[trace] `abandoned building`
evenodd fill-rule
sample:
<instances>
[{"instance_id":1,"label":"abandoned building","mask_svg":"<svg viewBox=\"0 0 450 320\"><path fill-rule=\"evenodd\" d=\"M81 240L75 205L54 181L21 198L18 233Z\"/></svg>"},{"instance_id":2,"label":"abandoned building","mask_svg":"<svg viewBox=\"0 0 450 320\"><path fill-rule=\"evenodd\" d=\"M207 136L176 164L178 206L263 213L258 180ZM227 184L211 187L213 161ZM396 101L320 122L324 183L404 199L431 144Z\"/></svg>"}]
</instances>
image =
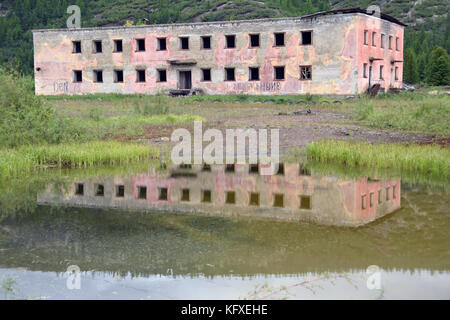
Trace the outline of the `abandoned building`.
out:
<instances>
[{"instance_id":1,"label":"abandoned building","mask_svg":"<svg viewBox=\"0 0 450 320\"><path fill-rule=\"evenodd\" d=\"M39 30L33 30L34 50L35 89L37 95L111 93L131 93L152 94L160 92L186 94L201 92L208 94L296 94L352 95L364 92L373 86L378 86L385 90L402 87L404 24L384 13L377 17L361 9L347 9L317 13L300 17L251 20L121 27Z\"/></svg>"},{"instance_id":2,"label":"abandoned building","mask_svg":"<svg viewBox=\"0 0 450 320\"><path fill-rule=\"evenodd\" d=\"M154 170L148 173L121 177L97 178L74 181L66 187L56 192L54 186L49 185L46 190L38 195L38 204L44 204L89 207L112 208L185 213L196 213L212 215L237 216L245 216L255 218L267 218L298 221L305 220L327 225L342 226L361 226L401 208L400 200L401 186L399 179L382 180L365 178L355 179L341 179L331 176L325 176L313 174L301 164L291 163L281 163L277 175L265 176L260 174L260 165L186 165L176 166L167 172L159 173Z\"/></svg>"}]
</instances>

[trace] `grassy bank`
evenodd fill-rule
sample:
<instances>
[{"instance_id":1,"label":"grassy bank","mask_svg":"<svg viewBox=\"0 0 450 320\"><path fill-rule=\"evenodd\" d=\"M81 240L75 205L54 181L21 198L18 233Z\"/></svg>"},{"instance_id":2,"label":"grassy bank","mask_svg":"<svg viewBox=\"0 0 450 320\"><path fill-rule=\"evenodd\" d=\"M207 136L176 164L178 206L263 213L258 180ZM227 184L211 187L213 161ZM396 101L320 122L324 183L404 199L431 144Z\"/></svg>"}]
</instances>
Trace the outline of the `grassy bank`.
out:
<instances>
[{"instance_id":1,"label":"grassy bank","mask_svg":"<svg viewBox=\"0 0 450 320\"><path fill-rule=\"evenodd\" d=\"M94 141L96 142L76 143L66 143L55 145L49 145L25 146L17 148L7 149L0 149L0 177L14 177L40 168L51 167L69 168L86 167L97 165L111 165L129 163L135 162L159 156L160 150L156 147L132 143L124 143L113 141Z\"/></svg>"},{"instance_id":2,"label":"grassy bank","mask_svg":"<svg viewBox=\"0 0 450 320\"><path fill-rule=\"evenodd\" d=\"M362 142L356 143L352 142L329 140L321 140L313 143L307 146L306 153L308 159L324 163L334 163L354 167L392 168L401 170L412 171L448 178L450 167L450 149L434 145L400 144L371 144Z\"/></svg>"}]
</instances>

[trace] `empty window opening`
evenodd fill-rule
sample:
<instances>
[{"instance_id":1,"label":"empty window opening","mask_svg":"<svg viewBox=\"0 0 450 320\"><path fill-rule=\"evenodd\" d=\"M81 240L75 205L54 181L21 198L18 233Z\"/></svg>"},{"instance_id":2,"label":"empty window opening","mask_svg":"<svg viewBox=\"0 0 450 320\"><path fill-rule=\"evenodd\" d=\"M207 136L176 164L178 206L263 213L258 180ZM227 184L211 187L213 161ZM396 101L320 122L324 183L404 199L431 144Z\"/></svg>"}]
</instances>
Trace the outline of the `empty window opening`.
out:
<instances>
[{"instance_id":1,"label":"empty window opening","mask_svg":"<svg viewBox=\"0 0 450 320\"><path fill-rule=\"evenodd\" d=\"M121 198L125 196L125 189L124 185L117 185L116 188L116 197L117 197Z\"/></svg>"},{"instance_id":2,"label":"empty window opening","mask_svg":"<svg viewBox=\"0 0 450 320\"><path fill-rule=\"evenodd\" d=\"M93 41L93 49L94 53L102 53L102 42L100 41Z\"/></svg>"},{"instance_id":3,"label":"empty window opening","mask_svg":"<svg viewBox=\"0 0 450 320\"><path fill-rule=\"evenodd\" d=\"M372 32L372 46L376 46L376 32Z\"/></svg>"},{"instance_id":4,"label":"empty window opening","mask_svg":"<svg viewBox=\"0 0 450 320\"><path fill-rule=\"evenodd\" d=\"M394 37L390 36L389 35L388 45L389 49L392 49L392 38Z\"/></svg>"},{"instance_id":5,"label":"empty window opening","mask_svg":"<svg viewBox=\"0 0 450 320\"><path fill-rule=\"evenodd\" d=\"M225 81L235 81L235 68L225 68Z\"/></svg>"},{"instance_id":6,"label":"empty window opening","mask_svg":"<svg viewBox=\"0 0 450 320\"><path fill-rule=\"evenodd\" d=\"M362 210L366 209L366 195L362 195L361 198L361 208Z\"/></svg>"},{"instance_id":7,"label":"empty window opening","mask_svg":"<svg viewBox=\"0 0 450 320\"><path fill-rule=\"evenodd\" d=\"M158 38L157 41L157 50L162 51L168 50L167 49L167 47L166 38Z\"/></svg>"},{"instance_id":8,"label":"empty window opening","mask_svg":"<svg viewBox=\"0 0 450 320\"><path fill-rule=\"evenodd\" d=\"M306 195L302 195L301 197L300 195L300 209L311 209L311 196Z\"/></svg>"},{"instance_id":9,"label":"empty window opening","mask_svg":"<svg viewBox=\"0 0 450 320\"><path fill-rule=\"evenodd\" d=\"M384 45L385 39L385 35L383 34L381 34L380 45L381 48L385 48L385 43Z\"/></svg>"},{"instance_id":10,"label":"empty window opening","mask_svg":"<svg viewBox=\"0 0 450 320\"><path fill-rule=\"evenodd\" d=\"M73 44L73 53L81 53L81 41L74 41L72 42Z\"/></svg>"},{"instance_id":11,"label":"empty window opening","mask_svg":"<svg viewBox=\"0 0 450 320\"><path fill-rule=\"evenodd\" d=\"M136 82L146 82L146 77L145 70L136 70Z\"/></svg>"},{"instance_id":12,"label":"empty window opening","mask_svg":"<svg viewBox=\"0 0 450 320\"><path fill-rule=\"evenodd\" d=\"M382 189L378 190L378 204L381 204L382 202L382 190L380 190Z\"/></svg>"},{"instance_id":13,"label":"empty window opening","mask_svg":"<svg viewBox=\"0 0 450 320\"><path fill-rule=\"evenodd\" d=\"M278 165L278 169L277 174L280 175L284 175L284 163L279 163Z\"/></svg>"},{"instance_id":14,"label":"empty window opening","mask_svg":"<svg viewBox=\"0 0 450 320\"><path fill-rule=\"evenodd\" d=\"M301 34L301 44L304 45L311 45L312 43L312 31L302 31Z\"/></svg>"},{"instance_id":15,"label":"empty window opening","mask_svg":"<svg viewBox=\"0 0 450 320\"><path fill-rule=\"evenodd\" d=\"M211 203L212 201L212 197L211 190L203 190L202 193L202 202L205 203Z\"/></svg>"},{"instance_id":16,"label":"empty window opening","mask_svg":"<svg viewBox=\"0 0 450 320\"><path fill-rule=\"evenodd\" d=\"M285 76L285 70L284 66L277 66L279 67L274 67L274 79L277 80L284 80Z\"/></svg>"},{"instance_id":17,"label":"empty window opening","mask_svg":"<svg viewBox=\"0 0 450 320\"><path fill-rule=\"evenodd\" d=\"M235 204L236 202L236 198L235 191L227 191L226 194L226 204Z\"/></svg>"},{"instance_id":18,"label":"empty window opening","mask_svg":"<svg viewBox=\"0 0 450 320\"><path fill-rule=\"evenodd\" d=\"M369 206L372 207L373 207L373 202L374 194L372 191L369 196Z\"/></svg>"},{"instance_id":19,"label":"empty window opening","mask_svg":"<svg viewBox=\"0 0 450 320\"><path fill-rule=\"evenodd\" d=\"M202 81L211 81L211 69L202 69Z\"/></svg>"},{"instance_id":20,"label":"empty window opening","mask_svg":"<svg viewBox=\"0 0 450 320\"><path fill-rule=\"evenodd\" d=\"M368 67L367 63L364 63L363 66L363 77L366 78L368 77L367 70L367 65Z\"/></svg>"},{"instance_id":21,"label":"empty window opening","mask_svg":"<svg viewBox=\"0 0 450 320\"><path fill-rule=\"evenodd\" d=\"M190 190L188 189L182 189L182 192L181 201L190 201Z\"/></svg>"},{"instance_id":22,"label":"empty window opening","mask_svg":"<svg viewBox=\"0 0 450 320\"><path fill-rule=\"evenodd\" d=\"M364 32L364 45L368 45L368 32L366 29Z\"/></svg>"},{"instance_id":23,"label":"empty window opening","mask_svg":"<svg viewBox=\"0 0 450 320\"><path fill-rule=\"evenodd\" d=\"M392 198L395 199L396 199L396 185L393 185L392 190Z\"/></svg>"},{"instance_id":24,"label":"empty window opening","mask_svg":"<svg viewBox=\"0 0 450 320\"><path fill-rule=\"evenodd\" d=\"M96 191L95 195L98 196L104 196L104 186L103 184L100 184L96 185Z\"/></svg>"},{"instance_id":25,"label":"empty window opening","mask_svg":"<svg viewBox=\"0 0 450 320\"><path fill-rule=\"evenodd\" d=\"M115 70L114 73L114 82L117 83L122 83L124 81L123 74L123 70Z\"/></svg>"},{"instance_id":26,"label":"empty window opening","mask_svg":"<svg viewBox=\"0 0 450 320\"><path fill-rule=\"evenodd\" d=\"M212 165L208 164L205 163L202 168L202 171L209 172L211 171L211 166Z\"/></svg>"},{"instance_id":27,"label":"empty window opening","mask_svg":"<svg viewBox=\"0 0 450 320\"><path fill-rule=\"evenodd\" d=\"M189 38L187 37L180 37L180 48L183 50L188 50L189 48Z\"/></svg>"},{"instance_id":28,"label":"empty window opening","mask_svg":"<svg viewBox=\"0 0 450 320\"><path fill-rule=\"evenodd\" d=\"M257 67L250 67L249 70L249 80L252 81L256 81L260 80L259 75L259 68Z\"/></svg>"},{"instance_id":29,"label":"empty window opening","mask_svg":"<svg viewBox=\"0 0 450 320\"><path fill-rule=\"evenodd\" d=\"M211 36L202 36L201 39L202 49L211 49Z\"/></svg>"},{"instance_id":30,"label":"empty window opening","mask_svg":"<svg viewBox=\"0 0 450 320\"><path fill-rule=\"evenodd\" d=\"M395 46L396 46L396 50L399 51L399 39L400 38L396 37Z\"/></svg>"},{"instance_id":31,"label":"empty window opening","mask_svg":"<svg viewBox=\"0 0 450 320\"><path fill-rule=\"evenodd\" d=\"M122 40L114 40L114 52L122 52L123 50L123 44Z\"/></svg>"},{"instance_id":32,"label":"empty window opening","mask_svg":"<svg viewBox=\"0 0 450 320\"><path fill-rule=\"evenodd\" d=\"M158 188L158 199L161 200L168 200L168 189L166 188Z\"/></svg>"},{"instance_id":33,"label":"empty window opening","mask_svg":"<svg viewBox=\"0 0 450 320\"><path fill-rule=\"evenodd\" d=\"M161 82L165 82L167 81L167 77L166 70L164 69L160 69L162 70L158 70L158 80L156 81Z\"/></svg>"},{"instance_id":34,"label":"empty window opening","mask_svg":"<svg viewBox=\"0 0 450 320\"><path fill-rule=\"evenodd\" d=\"M260 202L259 193L257 193L251 192L250 194L249 205L252 206L259 206Z\"/></svg>"},{"instance_id":35,"label":"empty window opening","mask_svg":"<svg viewBox=\"0 0 450 320\"><path fill-rule=\"evenodd\" d=\"M283 33L276 33L274 34L275 44L273 45L278 46L284 46L285 44L285 34Z\"/></svg>"},{"instance_id":36,"label":"empty window opening","mask_svg":"<svg viewBox=\"0 0 450 320\"><path fill-rule=\"evenodd\" d=\"M399 80L398 73L399 68L397 67L395 67L395 80Z\"/></svg>"},{"instance_id":37,"label":"empty window opening","mask_svg":"<svg viewBox=\"0 0 450 320\"><path fill-rule=\"evenodd\" d=\"M227 172L235 172L235 164L227 164L225 170Z\"/></svg>"},{"instance_id":38,"label":"empty window opening","mask_svg":"<svg viewBox=\"0 0 450 320\"><path fill-rule=\"evenodd\" d=\"M226 38L226 48L235 48L236 46L236 36L234 35L227 35L225 36Z\"/></svg>"},{"instance_id":39,"label":"empty window opening","mask_svg":"<svg viewBox=\"0 0 450 320\"><path fill-rule=\"evenodd\" d=\"M76 186L75 194L78 195L82 195L80 196L84 195L84 183L77 183Z\"/></svg>"},{"instance_id":40,"label":"empty window opening","mask_svg":"<svg viewBox=\"0 0 450 320\"><path fill-rule=\"evenodd\" d=\"M260 45L260 35L258 34L250 34L250 47L255 48L255 47L259 47Z\"/></svg>"},{"instance_id":41,"label":"empty window opening","mask_svg":"<svg viewBox=\"0 0 450 320\"><path fill-rule=\"evenodd\" d=\"M80 70L74 70L73 73L73 82L78 83L78 82L82 82L82 71Z\"/></svg>"},{"instance_id":42,"label":"empty window opening","mask_svg":"<svg viewBox=\"0 0 450 320\"><path fill-rule=\"evenodd\" d=\"M385 78L383 76L384 66L380 66L379 77L380 80L382 80Z\"/></svg>"},{"instance_id":43,"label":"empty window opening","mask_svg":"<svg viewBox=\"0 0 450 320\"><path fill-rule=\"evenodd\" d=\"M136 39L136 51L140 52L141 51L145 51L145 39Z\"/></svg>"},{"instance_id":44,"label":"empty window opening","mask_svg":"<svg viewBox=\"0 0 450 320\"><path fill-rule=\"evenodd\" d=\"M185 163L179 165L180 170L181 169L192 169L192 165L190 164L183 164Z\"/></svg>"},{"instance_id":45,"label":"empty window opening","mask_svg":"<svg viewBox=\"0 0 450 320\"><path fill-rule=\"evenodd\" d=\"M386 201L390 200L390 196L389 193L390 189L388 186L386 189Z\"/></svg>"},{"instance_id":46,"label":"empty window opening","mask_svg":"<svg viewBox=\"0 0 450 320\"><path fill-rule=\"evenodd\" d=\"M310 170L303 165L304 164L300 164L299 175L306 176L310 176L311 174Z\"/></svg>"},{"instance_id":47,"label":"empty window opening","mask_svg":"<svg viewBox=\"0 0 450 320\"><path fill-rule=\"evenodd\" d=\"M258 164L250 164L249 167L249 173L258 174L259 172L259 168Z\"/></svg>"},{"instance_id":48,"label":"empty window opening","mask_svg":"<svg viewBox=\"0 0 450 320\"><path fill-rule=\"evenodd\" d=\"M103 82L103 71L101 70L94 70L94 82L98 82L99 83Z\"/></svg>"},{"instance_id":49,"label":"empty window opening","mask_svg":"<svg viewBox=\"0 0 450 320\"><path fill-rule=\"evenodd\" d=\"M282 194L274 194L274 198L273 207L284 207L284 195Z\"/></svg>"},{"instance_id":50,"label":"empty window opening","mask_svg":"<svg viewBox=\"0 0 450 320\"><path fill-rule=\"evenodd\" d=\"M300 80L311 80L312 78L312 66L300 66Z\"/></svg>"},{"instance_id":51,"label":"empty window opening","mask_svg":"<svg viewBox=\"0 0 450 320\"><path fill-rule=\"evenodd\" d=\"M138 199L147 199L147 187L145 186L138 186Z\"/></svg>"}]
</instances>

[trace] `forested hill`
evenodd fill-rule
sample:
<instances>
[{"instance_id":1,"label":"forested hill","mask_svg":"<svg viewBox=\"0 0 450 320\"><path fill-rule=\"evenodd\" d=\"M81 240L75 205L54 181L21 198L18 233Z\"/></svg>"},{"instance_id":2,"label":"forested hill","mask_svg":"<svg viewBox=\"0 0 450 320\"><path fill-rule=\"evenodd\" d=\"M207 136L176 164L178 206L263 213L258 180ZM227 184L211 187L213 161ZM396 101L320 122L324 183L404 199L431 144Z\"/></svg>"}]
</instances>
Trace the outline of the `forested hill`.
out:
<instances>
[{"instance_id":1,"label":"forested hill","mask_svg":"<svg viewBox=\"0 0 450 320\"><path fill-rule=\"evenodd\" d=\"M72 4L76 4L81 8L82 18L82 27L116 25L150 23L162 23L248 19L272 17L295 16L333 9L357 7L366 8L372 4L379 5L383 12L391 15L408 24L405 46L413 49L417 65L426 63L433 47L438 45L450 52L450 40L449 36L450 20L448 14L450 7L449 0L380 0L376 1L366 0L68 0L0 0L0 64L8 63L27 73L32 73L33 62L31 29L64 27L67 17L66 8ZM419 76L424 77L419 69Z\"/></svg>"}]
</instances>

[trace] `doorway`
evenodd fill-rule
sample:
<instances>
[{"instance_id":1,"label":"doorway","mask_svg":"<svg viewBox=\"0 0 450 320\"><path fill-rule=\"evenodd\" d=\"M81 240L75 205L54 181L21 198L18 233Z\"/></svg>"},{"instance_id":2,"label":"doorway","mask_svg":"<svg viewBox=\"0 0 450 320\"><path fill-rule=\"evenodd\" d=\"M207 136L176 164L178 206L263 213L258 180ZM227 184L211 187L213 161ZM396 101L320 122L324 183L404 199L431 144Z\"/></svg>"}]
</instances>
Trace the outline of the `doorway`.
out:
<instances>
[{"instance_id":1,"label":"doorway","mask_svg":"<svg viewBox=\"0 0 450 320\"><path fill-rule=\"evenodd\" d=\"M179 78L178 85L179 89L183 89L190 90L192 87L192 77L190 69L189 71L179 71Z\"/></svg>"}]
</instances>

